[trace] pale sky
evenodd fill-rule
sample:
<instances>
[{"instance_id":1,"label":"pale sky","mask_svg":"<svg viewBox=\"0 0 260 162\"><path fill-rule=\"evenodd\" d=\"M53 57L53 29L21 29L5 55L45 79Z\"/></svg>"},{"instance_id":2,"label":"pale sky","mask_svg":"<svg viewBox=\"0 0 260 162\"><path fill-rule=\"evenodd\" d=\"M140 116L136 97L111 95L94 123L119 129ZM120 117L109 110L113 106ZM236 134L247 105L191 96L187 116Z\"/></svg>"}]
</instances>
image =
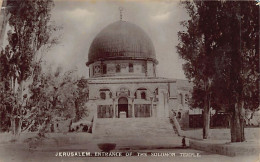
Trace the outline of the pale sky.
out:
<instances>
[{"instance_id":1,"label":"pale sky","mask_svg":"<svg viewBox=\"0 0 260 162\"><path fill-rule=\"evenodd\" d=\"M48 62L69 69L77 67L80 76L88 77L88 69L85 64L88 59L88 51L91 43L95 36L104 28L108 25L120 19L119 7L123 7L123 20L133 23L141 27L150 37L155 47L156 53L156 57L159 62L157 66L158 72L158 76L161 77L181 79L186 79L182 69L183 60L180 59L176 51L176 46L178 42L177 32L184 29L179 24L179 22L188 18L188 17L184 9L179 5L179 1L155 1L151 2L143 1L128 2L110 1L99 1L93 2L81 0L82 1L55 1L55 7L52 16L56 25L62 25L63 29L59 32L61 33L60 43L51 50L45 57Z\"/></svg>"}]
</instances>

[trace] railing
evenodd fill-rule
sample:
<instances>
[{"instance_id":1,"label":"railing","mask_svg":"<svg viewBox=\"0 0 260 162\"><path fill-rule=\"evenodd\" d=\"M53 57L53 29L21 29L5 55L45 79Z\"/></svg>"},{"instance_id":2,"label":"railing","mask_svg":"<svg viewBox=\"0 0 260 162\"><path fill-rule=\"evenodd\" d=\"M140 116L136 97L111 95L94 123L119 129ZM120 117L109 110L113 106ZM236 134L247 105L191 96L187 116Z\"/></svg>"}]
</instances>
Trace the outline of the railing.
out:
<instances>
[{"instance_id":1,"label":"railing","mask_svg":"<svg viewBox=\"0 0 260 162\"><path fill-rule=\"evenodd\" d=\"M96 123L97 118L96 115L94 115L92 125L92 134L94 134L95 133Z\"/></svg>"},{"instance_id":2,"label":"railing","mask_svg":"<svg viewBox=\"0 0 260 162\"><path fill-rule=\"evenodd\" d=\"M176 117L172 112L170 115L170 118L173 122L174 126L176 129L178 136L183 136L183 131L182 131L179 123L176 118Z\"/></svg>"}]
</instances>

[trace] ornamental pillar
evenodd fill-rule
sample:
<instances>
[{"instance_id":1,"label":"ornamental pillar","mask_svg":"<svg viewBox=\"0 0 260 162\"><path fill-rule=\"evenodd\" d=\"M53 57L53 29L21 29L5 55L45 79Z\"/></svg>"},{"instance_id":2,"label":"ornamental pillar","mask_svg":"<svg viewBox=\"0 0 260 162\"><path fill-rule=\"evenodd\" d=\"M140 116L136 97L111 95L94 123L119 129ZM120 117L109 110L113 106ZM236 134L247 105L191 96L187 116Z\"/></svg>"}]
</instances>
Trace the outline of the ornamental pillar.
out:
<instances>
[{"instance_id":1,"label":"ornamental pillar","mask_svg":"<svg viewBox=\"0 0 260 162\"><path fill-rule=\"evenodd\" d=\"M150 109L150 117L154 116L153 115L152 110L153 112L153 98L155 97L151 96L150 97L151 104Z\"/></svg>"},{"instance_id":2,"label":"ornamental pillar","mask_svg":"<svg viewBox=\"0 0 260 162\"><path fill-rule=\"evenodd\" d=\"M133 97L131 98L132 102L132 118L135 118L135 113L134 110L135 112L134 102L135 98Z\"/></svg>"},{"instance_id":3,"label":"ornamental pillar","mask_svg":"<svg viewBox=\"0 0 260 162\"><path fill-rule=\"evenodd\" d=\"M115 107L115 98L111 98L113 99L113 118L117 118L116 117L115 114L116 116Z\"/></svg>"}]
</instances>

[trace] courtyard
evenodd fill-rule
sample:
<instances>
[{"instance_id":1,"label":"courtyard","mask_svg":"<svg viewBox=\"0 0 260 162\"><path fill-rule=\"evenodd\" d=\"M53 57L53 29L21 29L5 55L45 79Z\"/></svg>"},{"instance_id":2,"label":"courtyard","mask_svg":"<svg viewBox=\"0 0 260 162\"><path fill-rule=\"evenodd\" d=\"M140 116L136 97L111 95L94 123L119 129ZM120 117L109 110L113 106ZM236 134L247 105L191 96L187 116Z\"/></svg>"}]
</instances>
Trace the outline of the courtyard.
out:
<instances>
[{"instance_id":1,"label":"courtyard","mask_svg":"<svg viewBox=\"0 0 260 162\"><path fill-rule=\"evenodd\" d=\"M12 137L7 133L2 133L0 136L0 153L1 161L5 162L20 161L22 162L33 161L83 161L203 161L231 161L238 162L257 161L259 157L256 155L237 156L233 157L217 154L206 151L197 150L189 147L183 148L181 142L181 137L163 138L154 140L154 143L147 144L145 141L145 137L141 137L140 140L133 141L127 146L122 139L118 142L116 148L110 152L118 152L124 155L122 156L107 156L101 155L102 151L98 148L97 144L103 141L95 138L92 134L88 133L47 133L45 138L40 139L36 137L36 133L28 133L21 134L20 138L16 141L12 141ZM210 141L218 141L221 145L221 142L229 142L228 137L221 140L219 136L225 137L226 129L219 129L212 132L218 132L218 136L212 136ZM252 145L259 145L257 139L251 139L250 142L239 143L245 147ZM251 129L247 128L245 133L253 134L257 131L259 131L259 128ZM189 130L189 134L196 137L200 130ZM189 138L186 138L187 145L189 145ZM82 151L86 153L86 156L82 155ZM59 152L64 156L57 156ZM198 139L196 141L202 141L204 140ZM75 157L76 152L78 155ZM72 156L72 151L74 156Z\"/></svg>"}]
</instances>

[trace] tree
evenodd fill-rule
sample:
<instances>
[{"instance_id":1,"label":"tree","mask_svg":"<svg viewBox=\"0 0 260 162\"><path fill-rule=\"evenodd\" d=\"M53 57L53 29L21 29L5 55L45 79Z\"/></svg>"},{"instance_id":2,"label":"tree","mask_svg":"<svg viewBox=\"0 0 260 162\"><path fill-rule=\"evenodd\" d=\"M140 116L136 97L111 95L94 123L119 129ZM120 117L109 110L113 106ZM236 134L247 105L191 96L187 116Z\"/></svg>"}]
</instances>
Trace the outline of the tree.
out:
<instances>
[{"instance_id":1,"label":"tree","mask_svg":"<svg viewBox=\"0 0 260 162\"><path fill-rule=\"evenodd\" d=\"M211 101L213 108L225 108L231 115L231 142L241 142L245 140L244 135L244 117L243 108L256 109L259 103L258 99L259 95L258 79L259 75L259 26L258 22L259 16L259 9L253 1L238 2L220 1L211 2L207 1L195 1L193 2L186 2L185 6L191 18L188 22L183 23L187 28L186 32L179 32L180 43L177 48L179 53L187 62L184 66L185 74L190 78L200 78L198 79L193 79L194 85L193 99L195 99L195 103L202 103L199 96L204 96L204 101ZM206 99L207 93L207 89L202 90L202 85L206 83L201 76L205 76L210 79L210 90L210 99ZM206 67L210 69L205 70Z\"/></svg>"},{"instance_id":2,"label":"tree","mask_svg":"<svg viewBox=\"0 0 260 162\"><path fill-rule=\"evenodd\" d=\"M18 135L21 131L22 121L21 119L23 115L24 111L24 102L26 98L23 93L26 88L25 82L29 80L34 74L34 70L38 68L41 60L42 54L54 44L57 42L57 39L51 37L53 32L58 28L50 24L51 10L54 4L52 0L24 0L22 1L16 1L12 2L16 7L10 10L10 14L9 25L11 29L8 33L8 44L5 48L1 53L1 58L0 63L6 65L1 70L1 77L6 79L4 81L10 80L9 83L13 98L15 102L11 105L11 123L13 134Z\"/></svg>"},{"instance_id":3,"label":"tree","mask_svg":"<svg viewBox=\"0 0 260 162\"><path fill-rule=\"evenodd\" d=\"M14 101L13 95L11 91L9 90L7 90L6 85L5 86L4 82L0 82L0 116L1 120L0 125L0 132L3 131L9 131L10 127L10 120L11 106Z\"/></svg>"},{"instance_id":4,"label":"tree","mask_svg":"<svg viewBox=\"0 0 260 162\"><path fill-rule=\"evenodd\" d=\"M259 89L258 85L259 71L259 9L253 1L242 1L235 3L226 1L220 6L219 23L221 34L217 42L219 48L216 51L216 55L217 73L223 75L217 75L216 79L216 83L219 101L224 105L228 105L227 108L231 115L231 142L243 142L245 139L244 133L245 117L244 109L257 109L259 102Z\"/></svg>"},{"instance_id":5,"label":"tree","mask_svg":"<svg viewBox=\"0 0 260 162\"><path fill-rule=\"evenodd\" d=\"M217 35L216 31L218 30L216 24L215 16L216 16L218 2L187 2L189 1L183 3L191 19L190 20L181 22L181 25L187 29L187 31L182 31L178 32L180 42L177 47L177 51L179 54L186 62L183 66L184 71L187 78L192 81L194 86L191 101L192 99L191 106L198 106L203 108L203 137L204 139L208 138L209 133L210 121L210 112L212 92L212 82L214 75L215 70L213 65L214 57L213 52L215 48L214 39Z\"/></svg>"},{"instance_id":6,"label":"tree","mask_svg":"<svg viewBox=\"0 0 260 162\"><path fill-rule=\"evenodd\" d=\"M47 71L48 72L43 72L38 75L34 78L34 82L30 86L30 95L29 100L26 106L26 113L25 113L27 117L24 121L24 130L39 131L40 136L44 136L44 133L50 131L50 126L58 121L65 120L79 120L83 115L87 113L87 109L83 106L87 101L88 94L86 81L83 79L77 79L76 70L71 70L63 72L62 68L58 67L54 73L50 66Z\"/></svg>"},{"instance_id":7,"label":"tree","mask_svg":"<svg viewBox=\"0 0 260 162\"><path fill-rule=\"evenodd\" d=\"M75 112L75 116L74 120L75 122L79 120L84 116L82 115L88 116L87 112L86 114L87 107L86 109L85 104L88 100L88 88L86 79L85 79L82 77L81 79L77 80L77 88L75 92L74 93L74 98Z\"/></svg>"}]
</instances>

